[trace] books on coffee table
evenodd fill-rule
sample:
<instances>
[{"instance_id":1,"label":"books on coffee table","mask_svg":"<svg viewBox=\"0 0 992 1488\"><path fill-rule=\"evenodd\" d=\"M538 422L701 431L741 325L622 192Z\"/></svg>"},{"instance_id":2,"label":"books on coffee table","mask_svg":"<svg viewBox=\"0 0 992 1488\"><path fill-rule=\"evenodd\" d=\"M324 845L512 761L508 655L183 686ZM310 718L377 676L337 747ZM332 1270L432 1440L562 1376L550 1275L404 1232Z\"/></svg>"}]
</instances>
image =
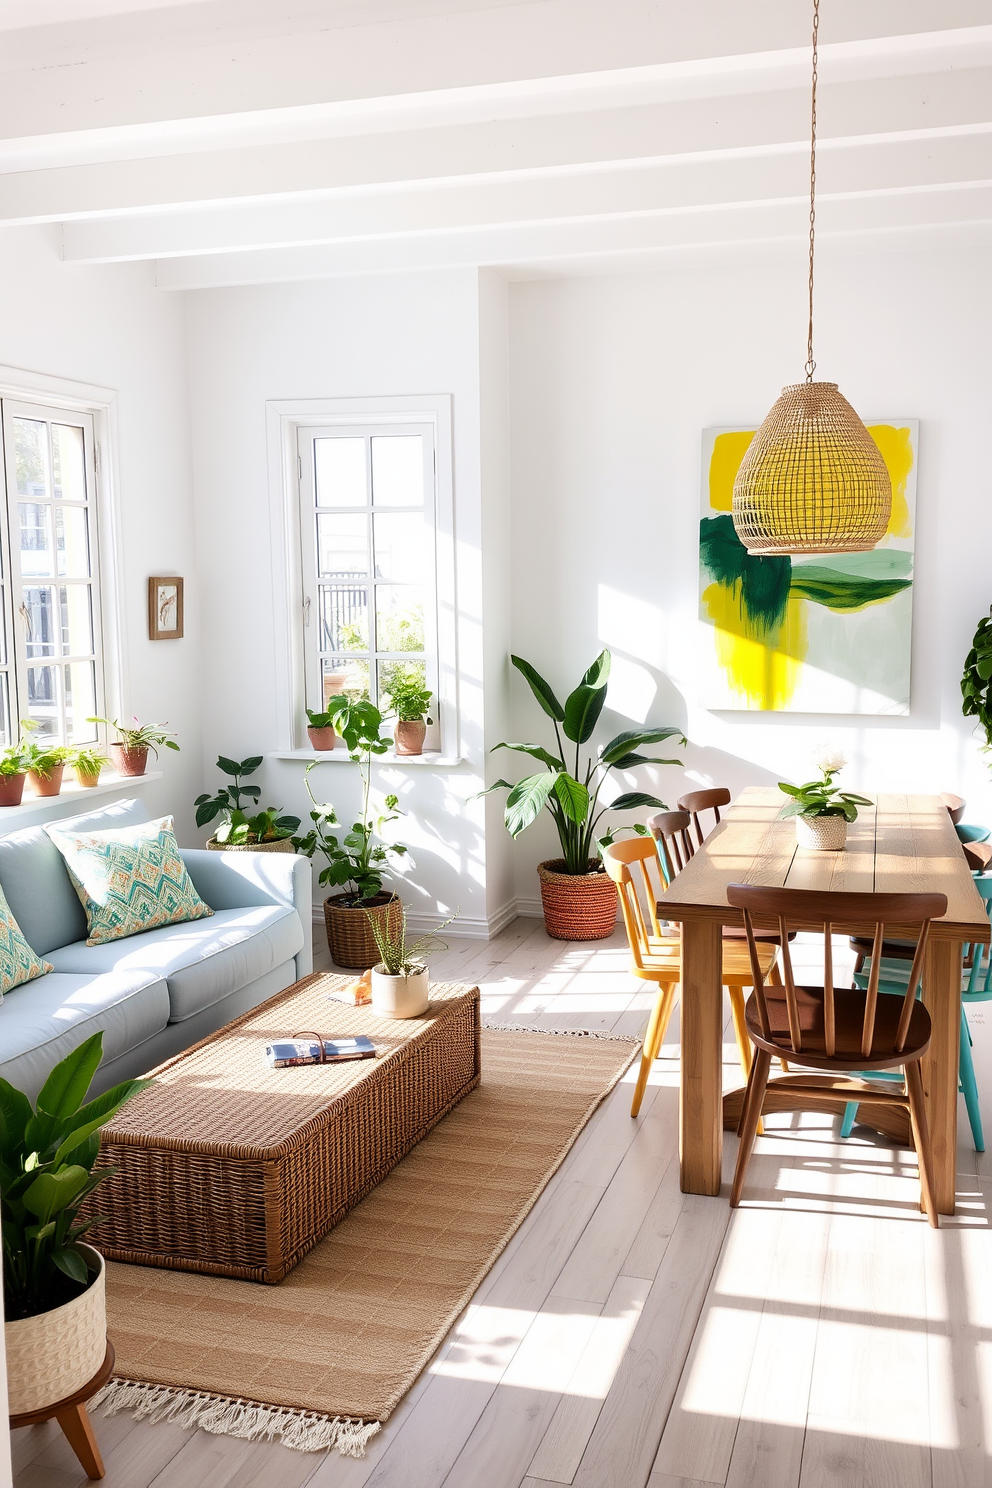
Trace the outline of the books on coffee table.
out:
<instances>
[{"instance_id":1,"label":"books on coffee table","mask_svg":"<svg viewBox=\"0 0 992 1488\"><path fill-rule=\"evenodd\" d=\"M323 1041L323 1060L320 1045L315 1041L307 1038L278 1041L266 1045L264 1060L271 1068L278 1069L310 1064L343 1062L349 1060L371 1058L375 1057L375 1047L366 1035Z\"/></svg>"}]
</instances>

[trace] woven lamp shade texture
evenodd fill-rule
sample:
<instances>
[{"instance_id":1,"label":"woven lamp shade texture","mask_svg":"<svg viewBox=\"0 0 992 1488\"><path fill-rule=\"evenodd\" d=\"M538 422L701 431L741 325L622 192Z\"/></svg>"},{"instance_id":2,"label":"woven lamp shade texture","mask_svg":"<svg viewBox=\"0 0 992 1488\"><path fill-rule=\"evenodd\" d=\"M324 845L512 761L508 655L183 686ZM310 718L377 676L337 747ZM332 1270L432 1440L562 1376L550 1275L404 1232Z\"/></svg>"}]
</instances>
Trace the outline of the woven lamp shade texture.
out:
<instances>
[{"instance_id":1,"label":"woven lamp shade texture","mask_svg":"<svg viewBox=\"0 0 992 1488\"><path fill-rule=\"evenodd\" d=\"M765 555L849 552L872 550L887 532L891 508L891 480L881 454L858 415L833 383L805 383L785 387L754 437L742 461L734 484L732 512L736 532L749 552Z\"/></svg>"}]
</instances>

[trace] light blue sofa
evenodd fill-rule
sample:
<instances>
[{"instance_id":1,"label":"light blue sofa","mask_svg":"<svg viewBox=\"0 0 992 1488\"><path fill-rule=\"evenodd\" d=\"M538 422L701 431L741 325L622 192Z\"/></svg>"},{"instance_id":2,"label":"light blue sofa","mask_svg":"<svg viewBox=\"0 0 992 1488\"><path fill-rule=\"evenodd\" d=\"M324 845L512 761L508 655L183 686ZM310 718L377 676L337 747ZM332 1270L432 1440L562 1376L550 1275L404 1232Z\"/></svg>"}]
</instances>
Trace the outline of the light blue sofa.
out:
<instances>
[{"instance_id":1,"label":"light blue sofa","mask_svg":"<svg viewBox=\"0 0 992 1488\"><path fill-rule=\"evenodd\" d=\"M86 946L86 918L61 856L40 825L0 837L0 886L21 929L33 949L53 965L54 972L8 992L0 1006L0 1075L34 1098L51 1068L86 1036L103 1031L104 1062L92 1087L94 1094L127 1077L142 1074L312 971L310 860L299 855L181 850L197 892L216 912L210 917L160 928L97 946ZM103 831L149 819L141 802L126 800L59 823L80 830Z\"/></svg>"}]
</instances>

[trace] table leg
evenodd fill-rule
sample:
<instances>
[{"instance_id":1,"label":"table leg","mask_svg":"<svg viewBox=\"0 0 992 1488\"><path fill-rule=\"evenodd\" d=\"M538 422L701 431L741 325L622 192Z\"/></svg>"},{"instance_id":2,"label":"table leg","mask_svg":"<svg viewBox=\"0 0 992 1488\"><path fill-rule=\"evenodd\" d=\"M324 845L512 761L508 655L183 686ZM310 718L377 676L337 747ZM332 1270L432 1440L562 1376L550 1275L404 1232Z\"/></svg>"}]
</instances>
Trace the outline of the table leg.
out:
<instances>
[{"instance_id":1,"label":"table leg","mask_svg":"<svg viewBox=\"0 0 992 1488\"><path fill-rule=\"evenodd\" d=\"M57 1413L56 1418L77 1458L90 1479L102 1479L105 1475L105 1469L85 1404L77 1404Z\"/></svg>"},{"instance_id":2,"label":"table leg","mask_svg":"<svg viewBox=\"0 0 992 1488\"><path fill-rule=\"evenodd\" d=\"M938 1213L953 1215L955 1210L959 1048L961 1008L961 978L962 944L931 937L928 942L923 980L923 999L931 1016L933 1031L930 1051L923 1061L923 1076L927 1097L927 1112L933 1153L935 1198Z\"/></svg>"},{"instance_id":3,"label":"table leg","mask_svg":"<svg viewBox=\"0 0 992 1488\"><path fill-rule=\"evenodd\" d=\"M722 1164L722 927L713 920L684 921L681 932L682 989L681 994L680 1183L681 1191L715 1196L720 1192Z\"/></svg>"}]
</instances>

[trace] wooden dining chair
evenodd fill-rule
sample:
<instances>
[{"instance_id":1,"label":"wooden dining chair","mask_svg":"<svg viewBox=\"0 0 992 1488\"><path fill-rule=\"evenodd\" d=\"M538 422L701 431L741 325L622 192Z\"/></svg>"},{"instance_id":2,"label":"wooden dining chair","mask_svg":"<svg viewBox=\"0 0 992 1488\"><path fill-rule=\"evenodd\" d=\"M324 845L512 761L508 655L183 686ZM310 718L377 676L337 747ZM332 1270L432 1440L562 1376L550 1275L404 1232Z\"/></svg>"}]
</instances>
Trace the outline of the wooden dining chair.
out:
<instances>
[{"instance_id":1,"label":"wooden dining chair","mask_svg":"<svg viewBox=\"0 0 992 1488\"><path fill-rule=\"evenodd\" d=\"M726 787L704 789L684 794L677 802L678 809L691 813L698 846L702 847L705 836L700 821L700 813L712 809L715 818L713 827L721 822L720 807L731 803L731 793Z\"/></svg>"},{"instance_id":2,"label":"wooden dining chair","mask_svg":"<svg viewBox=\"0 0 992 1488\"><path fill-rule=\"evenodd\" d=\"M853 1099L899 1106L909 1111L919 1165L923 1203L932 1227L938 1224L933 1185L933 1167L920 1062L932 1038L930 1015L917 997L931 920L946 914L947 896L936 893L844 893L732 884L727 887L727 902L743 911L754 984L745 1012L747 1030L755 1052L738 1128L740 1144L730 1201L737 1208L768 1088L787 1091L801 1110L803 1096L844 1106ZM833 987L831 929L836 923L871 925L874 956L866 990ZM879 995L879 971L886 924L911 929L916 948L904 996ZM796 985L787 935L790 925L823 935L824 974L822 986ZM753 934L755 921L776 924L782 939L784 987L766 986L758 944ZM905 1086L882 1090L857 1077L860 1071L902 1069ZM808 1072L768 1079L772 1057L783 1056Z\"/></svg>"},{"instance_id":3,"label":"wooden dining chair","mask_svg":"<svg viewBox=\"0 0 992 1488\"><path fill-rule=\"evenodd\" d=\"M660 1051L674 1006L675 994L681 978L681 943L677 928L666 933L658 912L658 896L663 887L658 852L652 838L639 837L611 844L602 850L605 868L617 886L631 955L631 972L635 977L657 983L658 991L643 1040L642 1057L631 1106L631 1117L638 1114L652 1063ZM751 1047L743 1026L743 988L752 985L752 967L747 948L743 943L724 946L722 978L730 994L740 1058L745 1077L751 1068ZM767 945L758 947L758 963L767 977L773 974L778 947Z\"/></svg>"}]
</instances>

